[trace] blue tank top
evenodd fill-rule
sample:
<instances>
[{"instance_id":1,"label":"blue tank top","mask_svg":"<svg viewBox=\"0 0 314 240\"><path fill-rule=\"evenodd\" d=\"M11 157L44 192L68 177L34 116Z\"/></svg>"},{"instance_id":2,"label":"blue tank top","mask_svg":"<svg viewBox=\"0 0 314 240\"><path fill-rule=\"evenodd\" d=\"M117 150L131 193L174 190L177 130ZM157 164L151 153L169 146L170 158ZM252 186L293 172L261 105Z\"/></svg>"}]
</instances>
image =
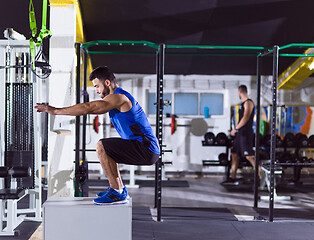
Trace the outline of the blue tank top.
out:
<instances>
[{"instance_id":1,"label":"blue tank top","mask_svg":"<svg viewBox=\"0 0 314 240\"><path fill-rule=\"evenodd\" d=\"M132 101L132 107L129 111L125 112L121 112L117 109L113 109L109 111L110 120L120 136L124 139L132 140L136 140L143 143L149 150L156 154L160 154L160 149L158 141L154 134L150 124L144 111L137 101L134 98L131 94L119 87L115 90L113 94L123 94L127 97Z\"/></svg>"}]
</instances>

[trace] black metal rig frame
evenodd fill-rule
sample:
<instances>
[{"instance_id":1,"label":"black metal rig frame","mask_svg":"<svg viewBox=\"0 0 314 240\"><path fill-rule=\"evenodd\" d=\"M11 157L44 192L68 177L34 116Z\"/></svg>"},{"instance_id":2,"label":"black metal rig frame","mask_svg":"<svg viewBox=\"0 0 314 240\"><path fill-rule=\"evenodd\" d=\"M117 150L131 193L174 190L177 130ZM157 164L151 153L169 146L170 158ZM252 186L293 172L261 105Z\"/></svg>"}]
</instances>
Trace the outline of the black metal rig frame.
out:
<instances>
[{"instance_id":1,"label":"black metal rig frame","mask_svg":"<svg viewBox=\"0 0 314 240\"><path fill-rule=\"evenodd\" d=\"M272 222L274 218L274 174L276 151L276 119L277 97L278 66L279 62L279 56L286 57L313 57L313 54L296 54L286 53L280 54L279 50L290 48L313 48L314 44L301 43L297 44L291 44L280 47L276 45L272 48L245 46L224 46L202 45L173 45L157 44L146 41L125 41L103 40L89 42L84 44L78 43L75 44L77 55L76 92L76 102L80 104L81 96L81 55L83 51L83 67L84 71L83 82L83 90L87 90L87 54L97 54L120 55L128 54L139 55L156 55L157 94L156 95L156 136L159 141L161 152L159 159L156 164L155 173L155 208L157 208L157 221L161 221L161 216L162 166L162 156L164 152L162 143L163 117L163 90L165 66L165 55L176 55L189 56L193 55L206 56L253 56L257 57L257 75L256 79L257 83L256 122L256 133L259 133L260 115L261 74L261 58L267 56L273 55L272 103L271 127L270 168L270 182L271 184L269 196L269 221ZM81 129L80 125L81 117L76 117L76 132L75 179L75 196L88 196L88 173L85 152L89 150L86 147L86 116L83 116L82 139L82 148L80 148ZM92 51L87 48L99 45L106 46L149 47L154 50L149 52L132 52L128 50L124 51ZM254 208L258 208L258 201L259 197L258 188L258 167L254 169ZM255 167L259 165L259 151L260 143L259 134L255 134ZM82 175L85 175L81 184L76 179L82 179ZM191 53L191 49L197 51ZM88 101L84 96L84 102ZM209 52L214 49L216 52ZM167 48L171 51L166 52ZM79 153L82 152L82 157ZM228 52L229 50L233 53Z\"/></svg>"}]
</instances>

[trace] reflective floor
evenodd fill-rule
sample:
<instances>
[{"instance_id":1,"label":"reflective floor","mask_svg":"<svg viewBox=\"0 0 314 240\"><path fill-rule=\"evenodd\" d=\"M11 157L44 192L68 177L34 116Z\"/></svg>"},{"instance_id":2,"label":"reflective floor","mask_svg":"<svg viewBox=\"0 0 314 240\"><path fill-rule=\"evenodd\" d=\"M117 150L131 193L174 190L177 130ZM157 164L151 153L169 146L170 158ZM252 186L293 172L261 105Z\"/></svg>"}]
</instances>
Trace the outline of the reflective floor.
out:
<instances>
[{"instance_id":1,"label":"reflective floor","mask_svg":"<svg viewBox=\"0 0 314 240\"><path fill-rule=\"evenodd\" d=\"M220 184L223 180L223 176L209 176L205 178L190 178L170 179L162 189L162 222L156 222L156 212L154 208L154 185L152 181L139 181L140 188L129 188L129 194L133 200L133 240L169 240L178 239L182 240L209 239L294 239L314 239L314 181L306 178L301 185L287 184L278 186L278 196L292 197L287 201L275 201L274 223L268 222L268 200L259 201L259 209L253 209L253 184L249 182L235 186L224 186ZM17 237L3 237L3 239L29 239L31 235L38 227L39 223L24 222L19 227L21 235ZM91 182L89 196L94 196L98 192L106 188L106 182L102 181ZM261 195L267 196L267 191L262 191Z\"/></svg>"}]
</instances>

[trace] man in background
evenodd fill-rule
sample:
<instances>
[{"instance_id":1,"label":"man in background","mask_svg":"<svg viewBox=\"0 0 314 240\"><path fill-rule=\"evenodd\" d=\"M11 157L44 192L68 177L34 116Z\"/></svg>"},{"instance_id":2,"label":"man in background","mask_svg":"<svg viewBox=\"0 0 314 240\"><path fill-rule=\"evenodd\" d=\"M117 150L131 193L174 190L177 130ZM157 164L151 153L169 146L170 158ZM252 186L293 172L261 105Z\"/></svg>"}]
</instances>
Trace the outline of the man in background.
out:
<instances>
[{"instance_id":1,"label":"man in background","mask_svg":"<svg viewBox=\"0 0 314 240\"><path fill-rule=\"evenodd\" d=\"M239 157L245 157L250 163L253 167L254 170L255 166L255 154L253 148L253 141L254 135L252 125L253 127L254 109L254 104L252 100L248 97L248 93L246 85L240 85L238 89L238 95L241 101L241 104L239 110L239 121L235 127L235 129L231 130L231 136L235 136L232 148L231 149L232 162L231 163L231 178L229 182L236 183L236 176L239 163ZM259 177L260 175L260 168L259 170Z\"/></svg>"}]
</instances>

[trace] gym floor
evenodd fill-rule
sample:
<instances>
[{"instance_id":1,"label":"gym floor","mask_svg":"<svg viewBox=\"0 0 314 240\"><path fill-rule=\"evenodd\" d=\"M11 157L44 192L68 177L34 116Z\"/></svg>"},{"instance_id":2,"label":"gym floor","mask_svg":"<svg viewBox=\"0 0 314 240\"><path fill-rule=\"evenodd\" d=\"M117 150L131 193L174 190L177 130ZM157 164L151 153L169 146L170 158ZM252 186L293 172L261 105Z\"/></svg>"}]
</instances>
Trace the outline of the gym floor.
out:
<instances>
[{"instance_id":1,"label":"gym floor","mask_svg":"<svg viewBox=\"0 0 314 240\"><path fill-rule=\"evenodd\" d=\"M252 207L253 201L252 185L250 183L239 186L225 187L220 184L223 180L223 176L211 176L204 178L171 179L162 189L162 222L156 222L154 209L152 209L154 201L154 190L152 182L147 184L141 183L138 189L129 188L129 193L133 200L133 240L169 240L178 239L182 240L189 239L255 239L294 239L313 239L314 233L314 182L305 180L301 186L289 185L278 187L279 195L291 196L292 200L275 203L275 219L273 223L267 222L268 214L268 201L259 201L259 208L256 212ZM40 223L24 222L18 228L21 236L15 237L3 237L3 239L39 239L30 237ZM90 196L94 196L101 188L97 186L90 186ZM267 192L262 192L261 195L267 195ZM267 220L254 220L254 217L260 219Z\"/></svg>"}]
</instances>

